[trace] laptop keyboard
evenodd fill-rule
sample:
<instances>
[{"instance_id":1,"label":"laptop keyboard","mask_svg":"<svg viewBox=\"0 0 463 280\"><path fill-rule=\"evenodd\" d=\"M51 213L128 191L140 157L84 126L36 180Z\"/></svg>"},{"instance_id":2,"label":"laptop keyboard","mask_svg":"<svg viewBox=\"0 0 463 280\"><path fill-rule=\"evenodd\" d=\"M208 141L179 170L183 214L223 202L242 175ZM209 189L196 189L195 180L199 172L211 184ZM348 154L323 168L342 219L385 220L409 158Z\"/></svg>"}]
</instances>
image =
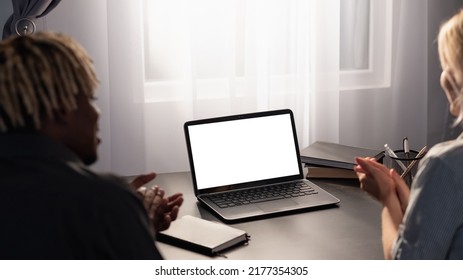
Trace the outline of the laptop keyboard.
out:
<instances>
[{"instance_id":1,"label":"laptop keyboard","mask_svg":"<svg viewBox=\"0 0 463 280\"><path fill-rule=\"evenodd\" d=\"M262 187L222 193L210 195L208 196L215 204L221 208L225 208L256 203L274 200L296 197L317 194L318 192L305 182L299 181L298 182L264 186Z\"/></svg>"}]
</instances>

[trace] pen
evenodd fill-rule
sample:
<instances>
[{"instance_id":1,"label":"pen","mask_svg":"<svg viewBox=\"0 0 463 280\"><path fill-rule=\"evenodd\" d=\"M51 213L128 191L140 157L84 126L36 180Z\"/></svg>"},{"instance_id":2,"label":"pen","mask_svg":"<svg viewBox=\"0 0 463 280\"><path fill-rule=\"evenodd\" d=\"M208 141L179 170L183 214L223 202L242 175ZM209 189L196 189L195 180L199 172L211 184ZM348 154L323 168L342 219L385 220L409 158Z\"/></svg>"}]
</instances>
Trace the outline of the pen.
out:
<instances>
[{"instance_id":1,"label":"pen","mask_svg":"<svg viewBox=\"0 0 463 280\"><path fill-rule=\"evenodd\" d=\"M401 174L401 178L403 178L411 171L414 166L418 161L419 158L423 156L426 152L427 150L427 146L424 146L419 152L416 157L416 159L411 162L405 171Z\"/></svg>"},{"instance_id":2,"label":"pen","mask_svg":"<svg viewBox=\"0 0 463 280\"><path fill-rule=\"evenodd\" d=\"M394 152L388 145L389 144L384 144L385 150L389 156L389 157L393 158L402 169L404 172L407 168L400 160L399 161L397 156Z\"/></svg>"},{"instance_id":3,"label":"pen","mask_svg":"<svg viewBox=\"0 0 463 280\"><path fill-rule=\"evenodd\" d=\"M408 139L406 136L403 140L403 147L405 154L405 155L408 160L410 153L410 151Z\"/></svg>"}]
</instances>

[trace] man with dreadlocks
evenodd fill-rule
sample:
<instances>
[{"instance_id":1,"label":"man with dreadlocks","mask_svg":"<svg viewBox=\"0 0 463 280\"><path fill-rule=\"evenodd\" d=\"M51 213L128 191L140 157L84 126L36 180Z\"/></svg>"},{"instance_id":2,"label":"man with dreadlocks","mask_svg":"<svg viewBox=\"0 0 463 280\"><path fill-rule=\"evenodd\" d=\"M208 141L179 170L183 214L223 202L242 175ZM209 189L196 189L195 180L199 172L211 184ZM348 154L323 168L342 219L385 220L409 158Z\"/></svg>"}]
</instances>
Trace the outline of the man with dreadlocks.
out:
<instances>
[{"instance_id":1,"label":"man with dreadlocks","mask_svg":"<svg viewBox=\"0 0 463 280\"><path fill-rule=\"evenodd\" d=\"M57 33L38 33L33 35L12 37L0 42L0 259L161 259L154 242L155 232L169 227L171 221L175 220L183 199L180 193L166 198L163 191L157 188L145 188L137 194L134 190L156 177L154 173L138 177L132 183L132 188L123 180L113 175L93 173L87 166L97 160L97 146L100 141L97 135L99 111L93 101L98 82L91 60L83 48L71 38Z\"/></svg>"}]
</instances>

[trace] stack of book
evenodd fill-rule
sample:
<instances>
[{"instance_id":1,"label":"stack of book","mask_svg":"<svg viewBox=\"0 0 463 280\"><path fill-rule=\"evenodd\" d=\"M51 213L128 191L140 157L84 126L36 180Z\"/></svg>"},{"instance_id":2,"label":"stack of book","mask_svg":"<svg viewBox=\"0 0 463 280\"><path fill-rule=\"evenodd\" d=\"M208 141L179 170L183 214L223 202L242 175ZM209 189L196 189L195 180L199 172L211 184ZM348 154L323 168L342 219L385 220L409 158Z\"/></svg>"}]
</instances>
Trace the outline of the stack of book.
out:
<instances>
[{"instance_id":1,"label":"stack of book","mask_svg":"<svg viewBox=\"0 0 463 280\"><path fill-rule=\"evenodd\" d=\"M307 178L329 178L352 179L356 179L357 177L353 169L356 164L354 159L357 157L373 157L380 161L382 160L383 152L378 150L356 147L321 141L318 141L301 150L300 154L302 163L304 163L307 168Z\"/></svg>"}]
</instances>

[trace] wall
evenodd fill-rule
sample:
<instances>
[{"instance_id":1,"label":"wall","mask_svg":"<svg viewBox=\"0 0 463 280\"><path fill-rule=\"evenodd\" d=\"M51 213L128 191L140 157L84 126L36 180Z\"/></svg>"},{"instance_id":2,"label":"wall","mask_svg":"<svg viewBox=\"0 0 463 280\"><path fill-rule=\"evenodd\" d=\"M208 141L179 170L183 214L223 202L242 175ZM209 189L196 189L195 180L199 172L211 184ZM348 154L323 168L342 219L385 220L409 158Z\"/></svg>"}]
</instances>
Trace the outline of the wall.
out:
<instances>
[{"instance_id":1,"label":"wall","mask_svg":"<svg viewBox=\"0 0 463 280\"><path fill-rule=\"evenodd\" d=\"M0 1L0 33L2 33L4 24L8 18L13 12L12 6L12 2L9 0L2 0L4 1ZM0 38L1 40L1 36L0 34Z\"/></svg>"},{"instance_id":2,"label":"wall","mask_svg":"<svg viewBox=\"0 0 463 280\"><path fill-rule=\"evenodd\" d=\"M436 45L434 41L440 23L463 5L463 0L442 1L438 0L411 0L401 1L393 0L401 5L395 5L397 13L395 20L400 20L400 28L394 31L394 39L397 43L393 58L392 88L369 90L345 91L340 94L340 143L375 148L381 148L384 143L389 143L393 148L400 147L402 138L406 136L410 139L412 148L417 149L426 144L430 146L451 134L446 125L448 111L445 97L439 86L440 67L437 58ZM99 98L105 101L109 100L110 76L108 54L107 0L63 0L60 4L46 19L47 29L69 33L78 39L87 49L94 60L101 82L99 90ZM111 170L111 145L104 139L110 139L109 118L110 108L102 107L103 115L101 122L101 134L104 141L100 148L100 160L95 167L104 170ZM4 1L0 3L0 22L4 22L9 14L4 12L11 9L11 3Z\"/></svg>"},{"instance_id":3,"label":"wall","mask_svg":"<svg viewBox=\"0 0 463 280\"><path fill-rule=\"evenodd\" d=\"M463 0L442 1L436 0L408 0L394 2L395 16L394 20L399 23L399 28L395 27L393 37L396 47L393 51L392 76L392 84L390 88L341 92L340 103L344 105L340 109L340 142L349 145L357 145L374 148L381 148L385 142L395 149L401 148L403 137L409 137L412 149L419 149L425 145L431 146L455 133L448 126L448 104L439 84L440 68L435 39L441 22L450 16L463 5Z\"/></svg>"},{"instance_id":4,"label":"wall","mask_svg":"<svg viewBox=\"0 0 463 280\"><path fill-rule=\"evenodd\" d=\"M350 145L356 145L379 149L387 142L394 149L400 149L404 136L410 139L411 148L418 149L426 143L426 128L425 124L426 114L426 62L426 17L427 9L425 1L415 0L407 0L405 1L394 1L394 13L393 44L391 87L380 89L350 91L341 93L341 116L340 125L341 133L340 142Z\"/></svg>"}]
</instances>

